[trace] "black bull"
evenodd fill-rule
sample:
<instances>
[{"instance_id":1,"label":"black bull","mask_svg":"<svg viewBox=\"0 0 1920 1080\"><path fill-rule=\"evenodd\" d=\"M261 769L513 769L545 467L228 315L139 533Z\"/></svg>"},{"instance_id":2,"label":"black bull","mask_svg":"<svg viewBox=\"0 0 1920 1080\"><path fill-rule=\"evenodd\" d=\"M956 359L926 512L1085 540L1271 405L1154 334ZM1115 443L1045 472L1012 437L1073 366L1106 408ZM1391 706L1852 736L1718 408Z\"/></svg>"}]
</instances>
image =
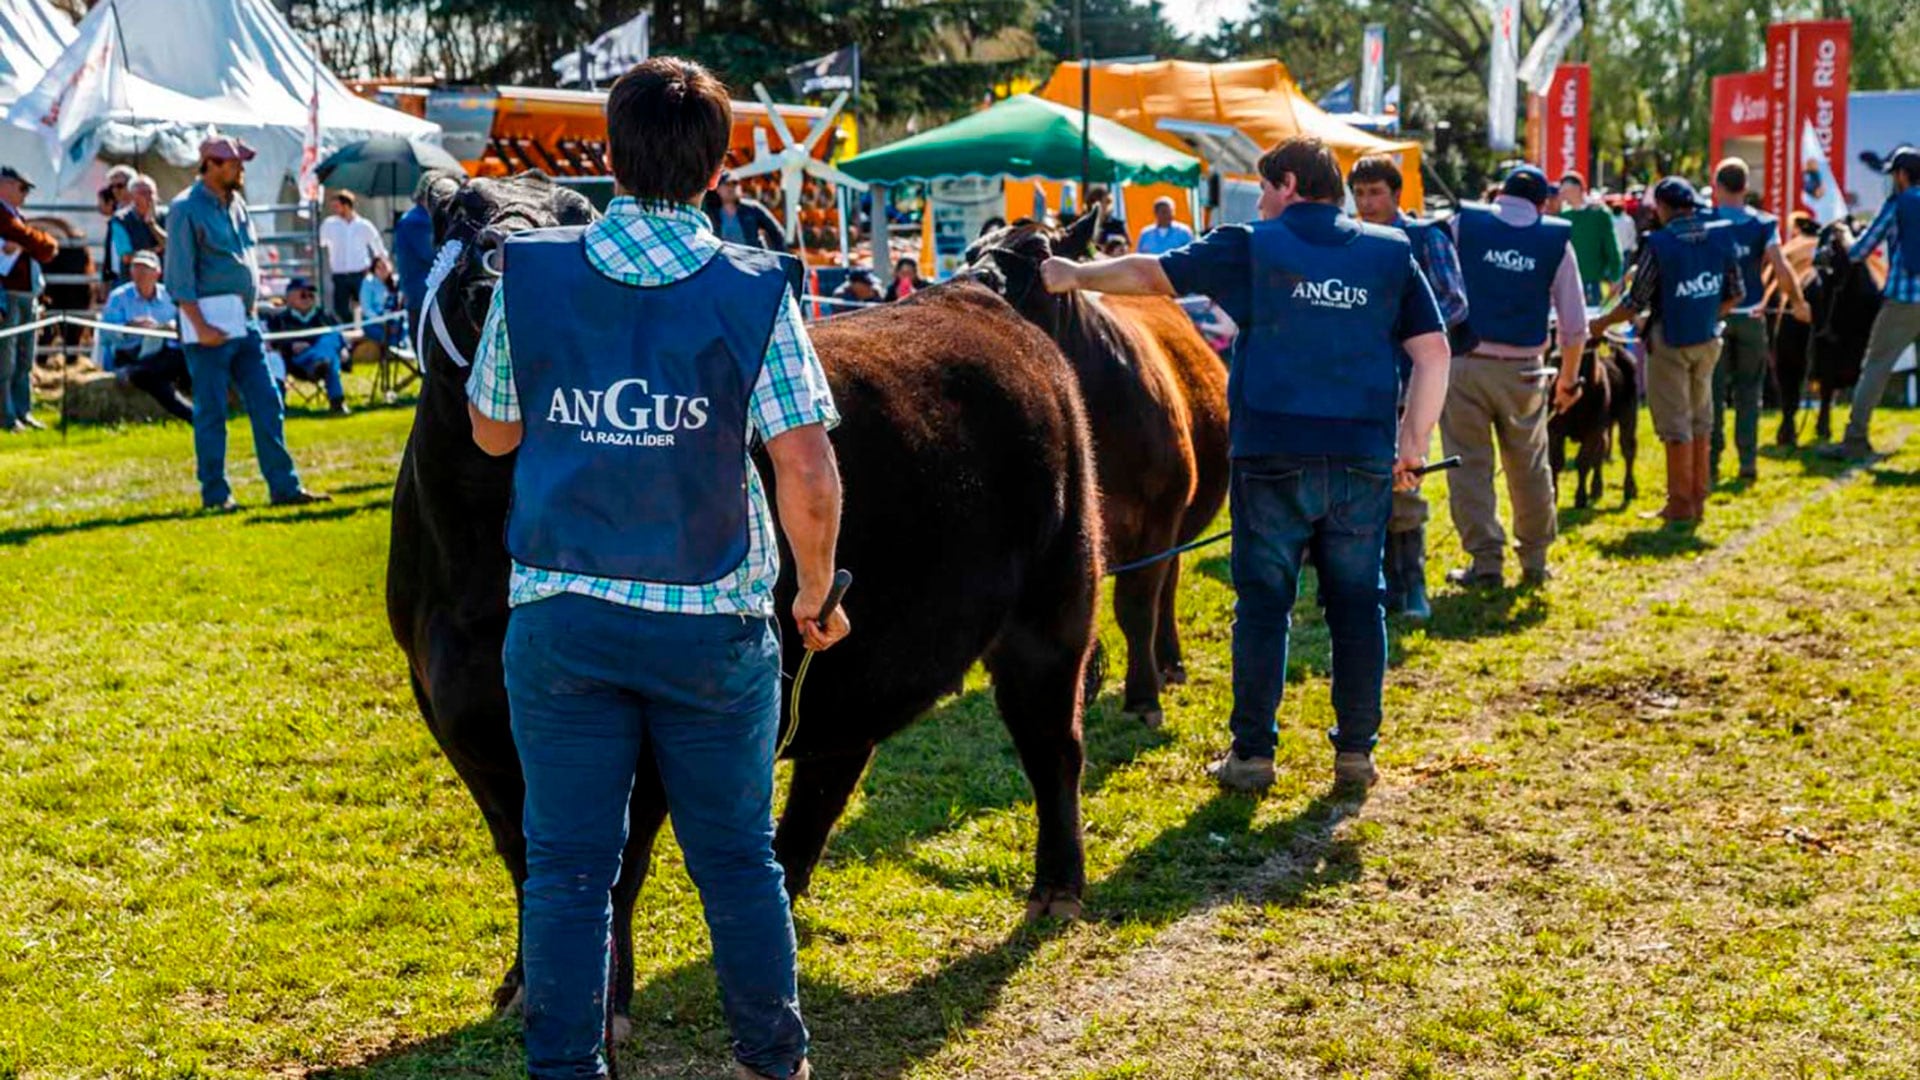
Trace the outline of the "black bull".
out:
<instances>
[{"instance_id":1,"label":"black bull","mask_svg":"<svg viewBox=\"0 0 1920 1080\"><path fill-rule=\"evenodd\" d=\"M1071 372L1053 343L985 288L962 284L927 289L906 302L833 320L813 331L842 419L832 436L846 492L838 560L858 577L846 603L855 633L816 661L806 684L801 728L786 754L796 764L774 843L793 895L804 893L830 833L880 741L909 725L982 659L992 678L998 707L1035 793L1039 830L1029 914L1077 914L1085 880L1079 808L1082 679L1092 645L1102 545L1091 443ZM389 616L425 720L481 809L518 892L525 880L524 785L511 735L501 662L509 565L502 541L512 464L483 454L472 443L463 387L466 373L435 343L424 358L427 377L396 485L388 582ZM437 181L430 198L437 239L464 238L470 247L437 298L456 348L471 357L495 282L480 254L517 229L588 221L593 213L581 197L532 175L497 181ZM617 959L615 1009L625 1014L633 991L631 915L666 808L656 773L642 762L630 806L630 837L614 892ZM783 622L795 592L788 557L776 597ZM517 961L495 996L502 1007L515 999L520 981ZM791 672L800 657L796 634L787 633L784 660Z\"/></svg>"},{"instance_id":2,"label":"black bull","mask_svg":"<svg viewBox=\"0 0 1920 1080\"><path fill-rule=\"evenodd\" d=\"M1831 410L1836 397L1857 384L1871 329L1883 300L1866 266L1849 259L1847 250L1853 239L1851 231L1837 222L1822 228L1812 271L1800 282L1814 317L1811 326L1785 314L1778 316L1774 347L1775 373L1782 414L1778 440L1783 445L1797 445L1800 433L1797 422L1803 385L1817 397L1815 436L1821 442L1831 438Z\"/></svg>"}]
</instances>

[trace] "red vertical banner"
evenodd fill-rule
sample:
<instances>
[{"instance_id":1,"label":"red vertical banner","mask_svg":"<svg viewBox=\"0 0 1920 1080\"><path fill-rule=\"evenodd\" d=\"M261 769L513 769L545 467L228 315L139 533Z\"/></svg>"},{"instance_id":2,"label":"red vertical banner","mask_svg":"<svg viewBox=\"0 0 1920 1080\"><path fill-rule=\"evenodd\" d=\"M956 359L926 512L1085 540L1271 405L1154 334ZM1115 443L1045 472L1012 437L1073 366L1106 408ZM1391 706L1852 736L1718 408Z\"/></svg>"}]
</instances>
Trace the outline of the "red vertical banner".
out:
<instances>
[{"instance_id":1,"label":"red vertical banner","mask_svg":"<svg viewBox=\"0 0 1920 1080\"><path fill-rule=\"evenodd\" d=\"M1807 124L1812 126L1837 174L1843 172L1846 152L1847 95L1850 82L1851 24L1845 19L1772 24L1767 35L1767 80L1768 84L1766 204L1786 229L1790 213L1805 206L1800 194L1803 179L1801 138Z\"/></svg>"},{"instance_id":2,"label":"red vertical banner","mask_svg":"<svg viewBox=\"0 0 1920 1080\"><path fill-rule=\"evenodd\" d=\"M1563 64L1558 66L1546 92L1539 100L1540 123L1539 162L1550 179L1556 180L1567 172L1577 171L1585 175L1589 172L1590 147L1591 72L1588 64Z\"/></svg>"},{"instance_id":3,"label":"red vertical banner","mask_svg":"<svg viewBox=\"0 0 1920 1080\"><path fill-rule=\"evenodd\" d=\"M1768 75L1765 71L1718 76L1712 79L1712 116L1710 164L1714 164L1726 156L1728 141L1741 138L1767 138L1769 102ZM1764 168L1766 162L1749 162L1755 167Z\"/></svg>"}]
</instances>

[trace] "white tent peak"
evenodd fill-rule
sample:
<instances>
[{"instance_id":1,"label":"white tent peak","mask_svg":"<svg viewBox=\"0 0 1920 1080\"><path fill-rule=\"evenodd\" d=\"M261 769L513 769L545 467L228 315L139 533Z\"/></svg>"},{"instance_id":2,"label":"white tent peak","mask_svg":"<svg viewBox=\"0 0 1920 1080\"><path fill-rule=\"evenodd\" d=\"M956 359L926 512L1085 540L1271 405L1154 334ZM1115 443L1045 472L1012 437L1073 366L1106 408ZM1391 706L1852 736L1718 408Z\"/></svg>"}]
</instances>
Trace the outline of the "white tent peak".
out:
<instances>
[{"instance_id":1,"label":"white tent peak","mask_svg":"<svg viewBox=\"0 0 1920 1080\"><path fill-rule=\"evenodd\" d=\"M45 0L0 0L0 104L10 103L40 80L48 67L75 38L76 30L73 21Z\"/></svg>"}]
</instances>

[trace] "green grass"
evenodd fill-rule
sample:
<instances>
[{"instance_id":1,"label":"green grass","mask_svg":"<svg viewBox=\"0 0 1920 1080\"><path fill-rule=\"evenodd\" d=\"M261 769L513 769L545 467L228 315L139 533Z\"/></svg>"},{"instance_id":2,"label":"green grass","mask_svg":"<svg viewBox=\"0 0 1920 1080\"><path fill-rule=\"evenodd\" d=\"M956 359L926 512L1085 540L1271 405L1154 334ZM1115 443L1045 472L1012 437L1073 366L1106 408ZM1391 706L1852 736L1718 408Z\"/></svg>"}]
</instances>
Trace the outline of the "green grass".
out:
<instances>
[{"instance_id":1,"label":"green grass","mask_svg":"<svg viewBox=\"0 0 1920 1080\"><path fill-rule=\"evenodd\" d=\"M1381 787L1363 808L1327 797L1327 634L1311 601L1302 603L1275 790L1261 801L1218 793L1201 770L1224 743L1230 603L1222 551L1190 556L1182 600L1192 682L1169 693L1167 728L1153 734L1121 716L1111 691L1087 717L1088 920L1022 926L1033 827L1024 780L980 680L881 751L799 912L804 999L824 1077L1910 1076L1920 1017L1920 627L1919 440L1867 474L1835 487L1836 465L1770 454L1757 485L1719 498L1697 533L1658 529L1615 505L1565 515L1555 581L1539 592L1438 593L1431 628L1394 628ZM511 953L511 897L473 806L416 715L382 612L388 489L411 415L378 409L342 420L296 417L288 436L309 485L341 495L330 507L197 517L190 438L182 425L6 438L0 450L0 939L0 1077L517 1077L518 1035L487 1015L487 998ZM726 1048L696 903L672 843L663 844L637 916L639 985L627 1071L647 1077L724 1076ZM239 423L229 464L242 503L265 500ZM1459 560L1438 498L1432 577ZM1640 511L1656 505L1662 481L1644 454ZM1876 434L1890 442L1914 417L1893 411Z\"/></svg>"}]
</instances>

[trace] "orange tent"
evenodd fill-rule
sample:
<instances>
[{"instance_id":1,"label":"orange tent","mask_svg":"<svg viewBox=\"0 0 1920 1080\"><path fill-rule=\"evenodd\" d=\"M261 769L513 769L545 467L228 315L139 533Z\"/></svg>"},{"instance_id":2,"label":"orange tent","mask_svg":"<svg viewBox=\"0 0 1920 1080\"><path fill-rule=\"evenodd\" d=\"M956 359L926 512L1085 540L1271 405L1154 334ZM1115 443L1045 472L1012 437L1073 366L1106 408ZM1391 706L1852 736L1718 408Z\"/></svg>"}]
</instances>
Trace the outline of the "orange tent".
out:
<instances>
[{"instance_id":1,"label":"orange tent","mask_svg":"<svg viewBox=\"0 0 1920 1080\"><path fill-rule=\"evenodd\" d=\"M1273 59L1214 64L1181 61L1099 64L1091 70L1091 110L1191 154L1195 149L1187 140L1156 125L1162 118L1228 125L1245 134L1262 151L1295 134L1317 135L1332 146L1344 169L1367 154L1384 153L1396 157L1405 178L1402 206L1417 211L1423 205L1419 142L1385 139L1335 119L1306 98L1283 63ZM1081 68L1077 62L1061 62L1038 96L1075 108L1081 105ZM1128 222L1150 221L1152 200L1177 189L1129 188L1125 195ZM1179 216L1187 200L1175 197Z\"/></svg>"}]
</instances>

